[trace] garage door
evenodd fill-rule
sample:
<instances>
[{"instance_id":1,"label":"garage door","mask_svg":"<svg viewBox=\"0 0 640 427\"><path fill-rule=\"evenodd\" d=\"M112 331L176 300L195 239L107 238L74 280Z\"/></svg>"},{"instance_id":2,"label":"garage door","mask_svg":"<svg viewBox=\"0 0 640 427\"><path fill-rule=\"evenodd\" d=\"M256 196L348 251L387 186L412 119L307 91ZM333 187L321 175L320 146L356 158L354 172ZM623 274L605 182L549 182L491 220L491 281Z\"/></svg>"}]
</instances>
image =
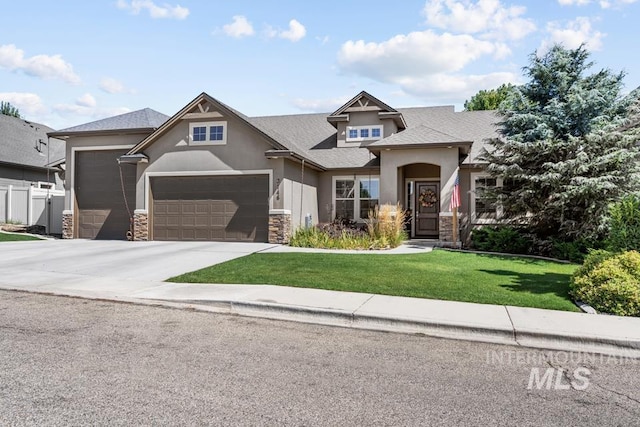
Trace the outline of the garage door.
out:
<instances>
[{"instance_id":1,"label":"garage door","mask_svg":"<svg viewBox=\"0 0 640 427\"><path fill-rule=\"evenodd\" d=\"M240 175L238 176L191 177L158 177L152 178L151 188L153 200L152 209L153 240L182 240L266 242L268 238L268 213L269 183L267 175Z\"/></svg>"},{"instance_id":2,"label":"garage door","mask_svg":"<svg viewBox=\"0 0 640 427\"><path fill-rule=\"evenodd\" d=\"M78 212L78 223L77 234L78 238L99 239L126 239L126 233L129 229L129 218L125 205L120 179L117 158L126 151L81 151L76 153L74 185ZM126 164L122 166L126 196L131 209L135 208L135 196L136 166Z\"/></svg>"}]
</instances>

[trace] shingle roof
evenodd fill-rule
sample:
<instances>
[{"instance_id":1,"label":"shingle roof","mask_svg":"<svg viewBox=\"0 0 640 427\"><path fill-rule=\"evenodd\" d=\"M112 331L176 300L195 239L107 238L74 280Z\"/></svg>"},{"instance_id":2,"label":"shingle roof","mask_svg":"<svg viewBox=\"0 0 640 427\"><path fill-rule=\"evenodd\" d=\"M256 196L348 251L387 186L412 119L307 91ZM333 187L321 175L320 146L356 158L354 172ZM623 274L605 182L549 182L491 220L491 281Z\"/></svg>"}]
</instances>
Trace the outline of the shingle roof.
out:
<instances>
[{"instance_id":1,"label":"shingle roof","mask_svg":"<svg viewBox=\"0 0 640 427\"><path fill-rule=\"evenodd\" d=\"M0 115L0 162L33 167L44 168L47 163L50 163L65 157L65 145L64 141L53 138L48 138L47 133L54 130L44 125L5 115Z\"/></svg>"},{"instance_id":2,"label":"shingle roof","mask_svg":"<svg viewBox=\"0 0 640 427\"><path fill-rule=\"evenodd\" d=\"M329 169L340 168L354 168L379 165L378 161L366 147L358 147L338 148L336 130L327 120L328 113L278 116L248 117L249 122L285 146L307 158ZM397 108L398 112L402 113L407 124L407 129L378 142L382 145L391 138L396 138L400 141L405 138L418 141L421 135L434 141L438 136L459 142L473 142L471 153L464 163L476 163L485 139L498 137L495 124L498 120L495 112L485 111L456 112L452 106L443 107L425 107Z\"/></svg>"},{"instance_id":3,"label":"shingle roof","mask_svg":"<svg viewBox=\"0 0 640 427\"><path fill-rule=\"evenodd\" d=\"M453 144L472 141L462 139L437 130L423 124L416 127L412 127L383 139L369 144L368 147L390 147L397 146L420 145L447 144Z\"/></svg>"},{"instance_id":4,"label":"shingle roof","mask_svg":"<svg viewBox=\"0 0 640 427\"><path fill-rule=\"evenodd\" d=\"M73 133L80 132L97 132L111 130L144 129L155 129L161 126L170 117L149 108L139 110L99 120L84 124L68 128L55 132L55 134Z\"/></svg>"}]
</instances>

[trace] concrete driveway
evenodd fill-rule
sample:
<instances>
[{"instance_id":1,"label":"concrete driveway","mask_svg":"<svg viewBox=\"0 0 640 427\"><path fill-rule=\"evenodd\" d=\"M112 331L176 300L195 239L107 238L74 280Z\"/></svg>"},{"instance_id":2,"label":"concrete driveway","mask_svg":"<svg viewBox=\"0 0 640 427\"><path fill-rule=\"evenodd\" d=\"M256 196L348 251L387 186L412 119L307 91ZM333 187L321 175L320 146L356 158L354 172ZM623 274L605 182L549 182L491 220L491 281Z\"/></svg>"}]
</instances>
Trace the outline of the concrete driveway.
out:
<instances>
[{"instance_id":1,"label":"concrete driveway","mask_svg":"<svg viewBox=\"0 0 640 427\"><path fill-rule=\"evenodd\" d=\"M192 242L139 242L83 240L52 240L17 242L7 242L0 244L0 283L18 285L22 284L57 281L75 281L98 278L143 281L162 281L174 276L271 248L277 245L262 243Z\"/></svg>"}]
</instances>

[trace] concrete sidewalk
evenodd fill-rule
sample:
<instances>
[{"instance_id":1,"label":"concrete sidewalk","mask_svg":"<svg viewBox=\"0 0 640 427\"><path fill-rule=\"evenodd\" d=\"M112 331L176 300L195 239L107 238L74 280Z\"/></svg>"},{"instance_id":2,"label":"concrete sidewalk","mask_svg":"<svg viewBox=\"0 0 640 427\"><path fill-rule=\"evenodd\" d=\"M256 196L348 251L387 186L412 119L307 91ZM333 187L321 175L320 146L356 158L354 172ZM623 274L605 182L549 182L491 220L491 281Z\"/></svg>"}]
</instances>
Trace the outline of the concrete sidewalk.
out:
<instances>
[{"instance_id":1,"label":"concrete sidewalk","mask_svg":"<svg viewBox=\"0 0 640 427\"><path fill-rule=\"evenodd\" d=\"M640 358L640 318L628 318L506 306L501 306L310 289L265 285L228 285L182 284L153 281L140 281L106 277L95 278L67 273L51 273L46 276L37 271L20 271L4 268L0 280L0 289L15 290L96 299L101 299L141 304L193 309L221 313L374 330L420 334L438 337L496 343L555 350L591 352L629 358Z\"/></svg>"}]
</instances>

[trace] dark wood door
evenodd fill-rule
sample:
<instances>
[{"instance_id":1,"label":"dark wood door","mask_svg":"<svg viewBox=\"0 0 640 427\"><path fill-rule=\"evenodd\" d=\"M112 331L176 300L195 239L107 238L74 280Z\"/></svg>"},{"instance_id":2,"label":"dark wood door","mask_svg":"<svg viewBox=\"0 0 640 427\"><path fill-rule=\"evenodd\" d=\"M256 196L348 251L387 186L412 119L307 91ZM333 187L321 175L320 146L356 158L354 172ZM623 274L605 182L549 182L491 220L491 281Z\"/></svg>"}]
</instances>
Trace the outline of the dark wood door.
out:
<instances>
[{"instance_id":1,"label":"dark wood door","mask_svg":"<svg viewBox=\"0 0 640 427\"><path fill-rule=\"evenodd\" d=\"M416 182L415 201L415 233L416 237L424 237L437 238L439 234L439 218L440 196L440 184L437 182Z\"/></svg>"}]
</instances>

